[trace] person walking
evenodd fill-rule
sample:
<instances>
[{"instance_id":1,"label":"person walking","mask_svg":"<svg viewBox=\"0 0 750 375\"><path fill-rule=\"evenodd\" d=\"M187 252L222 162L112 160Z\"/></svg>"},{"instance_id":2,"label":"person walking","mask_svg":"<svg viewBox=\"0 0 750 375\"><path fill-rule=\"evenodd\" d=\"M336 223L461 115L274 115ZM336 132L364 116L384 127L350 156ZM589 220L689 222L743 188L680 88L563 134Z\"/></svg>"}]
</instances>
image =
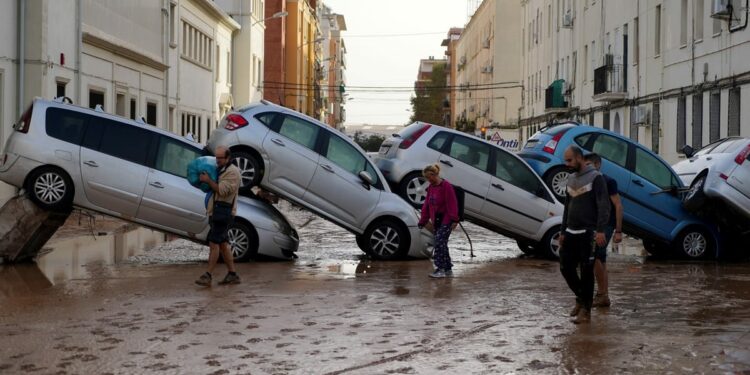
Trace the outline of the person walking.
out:
<instances>
[{"instance_id":1,"label":"person walking","mask_svg":"<svg viewBox=\"0 0 750 375\"><path fill-rule=\"evenodd\" d=\"M451 260L448 247L448 238L459 222L458 212L458 204L453 186L446 180L440 177L440 167L436 164L426 166L423 170L423 175L429 183L426 198L421 211L421 217L418 224L420 228L424 227L434 233L434 252L433 257L435 269L429 276L433 278L453 277Z\"/></svg>"},{"instance_id":2,"label":"person walking","mask_svg":"<svg viewBox=\"0 0 750 375\"><path fill-rule=\"evenodd\" d=\"M219 284L240 284L240 278L236 272L231 249L228 239L228 230L236 214L237 204L237 198L241 182L241 174L238 167L230 163L231 153L226 147L217 147L216 152L216 162L218 169L218 181L213 181L207 173L201 173L200 181L208 184L213 192L207 206L207 215L209 219L210 229L207 238L210 250L208 270L196 280L196 284L203 286L210 286L212 282L212 274L217 264L220 252L228 269L228 273Z\"/></svg>"},{"instance_id":3,"label":"person walking","mask_svg":"<svg viewBox=\"0 0 750 375\"><path fill-rule=\"evenodd\" d=\"M622 225L623 209L621 200L619 194L617 182L609 176L602 174L606 184L610 202L610 212L608 224L605 230L606 244L603 246L597 246L594 256L595 260L594 269L597 291L592 304L593 307L607 307L611 306L611 301L608 295L608 275L606 266L607 252L607 247L611 239L615 243L620 243L622 240ZM601 173L601 157L595 153L585 154L585 160Z\"/></svg>"},{"instance_id":4,"label":"person walking","mask_svg":"<svg viewBox=\"0 0 750 375\"><path fill-rule=\"evenodd\" d=\"M606 244L604 232L609 218L610 207L605 180L599 172L585 162L582 150L576 146L570 146L564 153L565 165L574 172L568 177L564 210L560 236L560 267L561 273L570 288L576 296L576 305L569 315L574 316L573 322L577 324L589 322L594 290L594 277L593 273L594 261L593 253L596 246L602 246Z\"/></svg>"}]
</instances>

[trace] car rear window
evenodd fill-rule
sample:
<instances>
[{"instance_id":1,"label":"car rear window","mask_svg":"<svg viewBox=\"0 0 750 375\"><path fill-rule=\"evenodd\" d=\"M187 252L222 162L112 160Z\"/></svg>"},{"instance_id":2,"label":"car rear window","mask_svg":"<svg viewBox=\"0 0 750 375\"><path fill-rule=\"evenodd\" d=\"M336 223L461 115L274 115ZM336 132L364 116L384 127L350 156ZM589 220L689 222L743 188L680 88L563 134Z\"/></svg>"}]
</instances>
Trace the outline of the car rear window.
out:
<instances>
[{"instance_id":1,"label":"car rear window","mask_svg":"<svg viewBox=\"0 0 750 375\"><path fill-rule=\"evenodd\" d=\"M564 125L560 125L548 127L541 130L539 131L543 134L553 136L557 135L557 134L568 130L577 126L578 125L572 124L566 124Z\"/></svg>"},{"instance_id":2,"label":"car rear window","mask_svg":"<svg viewBox=\"0 0 750 375\"><path fill-rule=\"evenodd\" d=\"M48 136L68 142L77 145L81 145L81 143L85 129L87 117L85 114L60 108L49 108L46 113L46 131Z\"/></svg>"},{"instance_id":3,"label":"car rear window","mask_svg":"<svg viewBox=\"0 0 750 375\"><path fill-rule=\"evenodd\" d=\"M724 142L715 148L710 152L711 154L728 153L733 154L738 151L741 147L745 145L747 139L741 138L731 139Z\"/></svg>"},{"instance_id":4,"label":"car rear window","mask_svg":"<svg viewBox=\"0 0 750 375\"><path fill-rule=\"evenodd\" d=\"M427 126L430 124L419 123L415 123L411 125L410 125L399 132L398 133L399 137L403 139L407 139L417 132L425 126Z\"/></svg>"}]
</instances>

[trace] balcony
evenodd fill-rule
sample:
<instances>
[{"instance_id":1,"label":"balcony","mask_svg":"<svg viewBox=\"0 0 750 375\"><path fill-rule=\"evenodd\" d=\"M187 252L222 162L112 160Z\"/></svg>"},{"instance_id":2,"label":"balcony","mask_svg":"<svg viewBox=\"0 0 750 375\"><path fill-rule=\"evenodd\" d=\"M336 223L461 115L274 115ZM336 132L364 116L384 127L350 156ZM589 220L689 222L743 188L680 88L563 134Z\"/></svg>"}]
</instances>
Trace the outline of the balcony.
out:
<instances>
[{"instance_id":1,"label":"balcony","mask_svg":"<svg viewBox=\"0 0 750 375\"><path fill-rule=\"evenodd\" d=\"M594 70L594 91L593 100L601 102L615 102L627 99L628 94L626 88L625 66L621 64L607 64Z\"/></svg>"},{"instance_id":2,"label":"balcony","mask_svg":"<svg viewBox=\"0 0 750 375\"><path fill-rule=\"evenodd\" d=\"M569 111L569 103L565 99L566 84L564 80L560 79L553 82L545 91L545 113L564 113Z\"/></svg>"}]
</instances>

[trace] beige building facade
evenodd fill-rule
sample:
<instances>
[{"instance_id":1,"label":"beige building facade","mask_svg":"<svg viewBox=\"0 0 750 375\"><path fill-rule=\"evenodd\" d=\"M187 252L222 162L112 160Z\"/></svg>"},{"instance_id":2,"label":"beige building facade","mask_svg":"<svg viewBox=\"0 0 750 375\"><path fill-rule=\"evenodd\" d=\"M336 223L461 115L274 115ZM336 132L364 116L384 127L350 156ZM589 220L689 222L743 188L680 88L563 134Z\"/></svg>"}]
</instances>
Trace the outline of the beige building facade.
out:
<instances>
[{"instance_id":1,"label":"beige building facade","mask_svg":"<svg viewBox=\"0 0 750 375\"><path fill-rule=\"evenodd\" d=\"M521 53L521 4L515 0L483 0L460 35L455 47L455 68L457 91L455 96L451 98L451 106L456 123L465 121L474 124L477 130L491 127L514 128L518 127L519 111L523 91L521 83L522 61L519 57Z\"/></svg>"}]
</instances>

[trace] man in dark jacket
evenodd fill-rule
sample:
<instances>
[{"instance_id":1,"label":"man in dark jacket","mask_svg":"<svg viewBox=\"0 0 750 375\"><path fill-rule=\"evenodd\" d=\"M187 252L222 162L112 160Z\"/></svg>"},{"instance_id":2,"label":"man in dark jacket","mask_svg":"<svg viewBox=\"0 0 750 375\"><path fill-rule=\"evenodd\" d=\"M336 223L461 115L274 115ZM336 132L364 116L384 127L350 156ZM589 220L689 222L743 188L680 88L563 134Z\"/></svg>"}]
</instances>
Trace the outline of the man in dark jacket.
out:
<instances>
[{"instance_id":1,"label":"man in dark jacket","mask_svg":"<svg viewBox=\"0 0 750 375\"><path fill-rule=\"evenodd\" d=\"M576 294L576 305L570 315L576 318L572 321L577 324L589 322L594 290L594 251L597 246L606 246L605 230L609 220L610 204L606 183L601 174L592 166L586 163L582 150L576 146L571 146L565 151L564 156L566 166L575 172L569 176L567 184L565 205L560 240L560 266L561 272L571 290ZM578 273L580 267L580 278Z\"/></svg>"}]
</instances>

